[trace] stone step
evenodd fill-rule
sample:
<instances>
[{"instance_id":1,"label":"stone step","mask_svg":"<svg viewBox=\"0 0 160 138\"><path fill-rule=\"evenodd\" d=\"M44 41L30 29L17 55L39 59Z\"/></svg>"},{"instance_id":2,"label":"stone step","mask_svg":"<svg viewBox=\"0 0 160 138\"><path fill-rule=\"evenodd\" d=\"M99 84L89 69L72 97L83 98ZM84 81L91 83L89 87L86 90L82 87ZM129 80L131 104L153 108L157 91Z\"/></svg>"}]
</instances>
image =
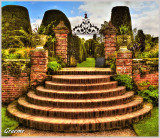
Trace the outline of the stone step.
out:
<instances>
[{"instance_id":1,"label":"stone step","mask_svg":"<svg viewBox=\"0 0 160 138\"><path fill-rule=\"evenodd\" d=\"M54 72L54 75L113 75L113 70L112 72L110 68L94 68L90 67L84 68L78 67L80 68L62 68L61 70Z\"/></svg>"},{"instance_id":2,"label":"stone step","mask_svg":"<svg viewBox=\"0 0 160 138\"><path fill-rule=\"evenodd\" d=\"M71 84L91 84L100 83L109 82L110 80L110 75L53 75L52 77L52 81L56 83L60 83Z\"/></svg>"},{"instance_id":3,"label":"stone step","mask_svg":"<svg viewBox=\"0 0 160 138\"><path fill-rule=\"evenodd\" d=\"M109 89L116 88L117 86L117 81L107 82L103 83L87 84L67 84L57 83L50 81L45 81L45 88L48 89L58 90L65 91L83 91L96 90L100 90Z\"/></svg>"},{"instance_id":4,"label":"stone step","mask_svg":"<svg viewBox=\"0 0 160 138\"><path fill-rule=\"evenodd\" d=\"M126 91L126 87L124 86L119 86L116 88L103 90L99 90L95 91L96 90L84 91L66 91L54 90L46 89L42 86L38 86L36 89L35 93L40 96L53 98L62 99L94 99L99 98L112 97L121 95L125 93Z\"/></svg>"},{"instance_id":5,"label":"stone step","mask_svg":"<svg viewBox=\"0 0 160 138\"><path fill-rule=\"evenodd\" d=\"M11 117L15 118L17 121L21 123L25 126L36 129L53 131L66 132L80 132L97 131L101 131L113 129L117 128L121 128L133 124L131 123L137 122L145 117L145 116L150 115L152 107L150 104L144 104L142 109L138 110L134 112L128 113L123 115L119 115L111 117L92 118L82 119L73 119L55 118L49 117L35 116L25 113L17 109L17 101L16 101L12 103L7 107L7 114Z\"/></svg>"},{"instance_id":6,"label":"stone step","mask_svg":"<svg viewBox=\"0 0 160 138\"><path fill-rule=\"evenodd\" d=\"M130 102L134 97L134 92L132 91L128 92L123 95L114 97L93 99L61 99L49 98L36 95L34 91L29 91L27 95L27 100L33 104L45 106L57 107L68 108L94 108L108 106L118 105Z\"/></svg>"},{"instance_id":7,"label":"stone step","mask_svg":"<svg viewBox=\"0 0 160 138\"><path fill-rule=\"evenodd\" d=\"M27 101L25 97L22 97L18 99L18 109L26 113L33 115L50 117L61 118L67 118L74 119L87 118L104 117L111 116L120 115L136 111L142 108L142 106L143 98L139 96L136 96L133 101L130 102L126 104L119 105L108 107L89 108L63 108L49 107L45 106L47 107L32 104Z\"/></svg>"}]
</instances>

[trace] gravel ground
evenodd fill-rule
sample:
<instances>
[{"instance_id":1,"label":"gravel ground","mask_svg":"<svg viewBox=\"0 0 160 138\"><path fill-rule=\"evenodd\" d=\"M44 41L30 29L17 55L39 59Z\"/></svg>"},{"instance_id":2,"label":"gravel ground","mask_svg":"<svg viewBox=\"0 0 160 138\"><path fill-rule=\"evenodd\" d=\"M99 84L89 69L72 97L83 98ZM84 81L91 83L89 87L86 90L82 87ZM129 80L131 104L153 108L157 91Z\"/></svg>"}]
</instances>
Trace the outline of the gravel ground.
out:
<instances>
[{"instance_id":1,"label":"gravel ground","mask_svg":"<svg viewBox=\"0 0 160 138\"><path fill-rule=\"evenodd\" d=\"M100 132L84 133L60 133L56 132L44 131L38 130L22 127L18 127L17 130L25 130L24 133L16 133L11 135L14 136L55 136L53 137L58 136L83 136L81 137L88 136L97 136L101 137L112 136L121 136L125 137L124 136L128 137L130 136L135 137L136 135L134 131L130 128L126 128L114 130Z\"/></svg>"}]
</instances>

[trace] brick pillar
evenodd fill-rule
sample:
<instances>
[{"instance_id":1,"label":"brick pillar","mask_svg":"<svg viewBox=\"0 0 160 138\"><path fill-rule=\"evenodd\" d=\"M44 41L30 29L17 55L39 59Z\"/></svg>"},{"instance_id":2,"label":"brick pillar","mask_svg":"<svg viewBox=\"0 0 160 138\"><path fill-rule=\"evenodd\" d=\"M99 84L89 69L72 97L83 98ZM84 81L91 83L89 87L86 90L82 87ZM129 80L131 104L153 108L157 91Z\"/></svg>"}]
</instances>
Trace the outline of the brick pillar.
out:
<instances>
[{"instance_id":1,"label":"brick pillar","mask_svg":"<svg viewBox=\"0 0 160 138\"><path fill-rule=\"evenodd\" d=\"M31 59L31 67L30 82L31 86L33 86L37 85L41 82L43 82L43 81L46 77L47 68L48 60L48 51L47 51L43 49L35 49L34 51L33 49L30 53Z\"/></svg>"},{"instance_id":2,"label":"brick pillar","mask_svg":"<svg viewBox=\"0 0 160 138\"><path fill-rule=\"evenodd\" d=\"M67 41L67 36L69 32L69 30L65 25L63 21L59 21L61 22L53 29L55 33L56 39L55 50L55 54L59 56L61 56L61 57L66 64L67 62L67 44L68 46Z\"/></svg>"},{"instance_id":3,"label":"brick pillar","mask_svg":"<svg viewBox=\"0 0 160 138\"><path fill-rule=\"evenodd\" d=\"M132 75L132 52L128 50L127 51L127 47L123 48L123 47L118 51L117 52L116 67L116 73L119 75L127 74L128 75Z\"/></svg>"},{"instance_id":4,"label":"brick pillar","mask_svg":"<svg viewBox=\"0 0 160 138\"><path fill-rule=\"evenodd\" d=\"M104 48L105 54L105 59L107 59L108 55L109 55L113 54L116 50L116 29L112 24L110 21L109 24L106 26L104 32L103 30L104 40L104 44L105 50Z\"/></svg>"}]
</instances>

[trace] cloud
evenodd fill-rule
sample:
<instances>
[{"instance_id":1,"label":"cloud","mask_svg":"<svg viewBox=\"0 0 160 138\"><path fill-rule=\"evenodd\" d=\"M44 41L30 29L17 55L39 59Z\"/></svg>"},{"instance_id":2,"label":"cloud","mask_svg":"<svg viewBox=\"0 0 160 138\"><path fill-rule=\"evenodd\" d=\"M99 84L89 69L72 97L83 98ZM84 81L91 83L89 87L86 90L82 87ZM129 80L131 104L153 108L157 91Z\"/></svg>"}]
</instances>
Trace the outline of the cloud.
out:
<instances>
[{"instance_id":1,"label":"cloud","mask_svg":"<svg viewBox=\"0 0 160 138\"><path fill-rule=\"evenodd\" d=\"M80 16L76 16L74 17L70 17L68 18L71 24L71 27L72 29L76 26L81 24L82 20L84 17Z\"/></svg>"},{"instance_id":2,"label":"cloud","mask_svg":"<svg viewBox=\"0 0 160 138\"><path fill-rule=\"evenodd\" d=\"M75 11L71 10L71 14L74 14L74 12Z\"/></svg>"},{"instance_id":3,"label":"cloud","mask_svg":"<svg viewBox=\"0 0 160 138\"><path fill-rule=\"evenodd\" d=\"M154 1L146 1L142 2L130 1L117 1L113 2L95 1L87 1L83 3L85 4L80 5L78 9L81 11L79 12L87 12L92 23L100 28L101 24L105 22L103 21L110 21L111 15L111 11L113 7L118 6L127 6L130 8L130 12L132 21L132 28L138 27L136 28L138 29L143 29L144 33L148 33L155 36L158 36L159 34L158 29L159 31L159 23L158 19L159 19L158 7L158 3Z\"/></svg>"},{"instance_id":4,"label":"cloud","mask_svg":"<svg viewBox=\"0 0 160 138\"><path fill-rule=\"evenodd\" d=\"M159 14L158 10L152 10L152 12L148 11L149 12L144 12L140 14L134 14L133 18L132 19L132 26L134 27L138 27L136 28L141 29L143 30L145 34L150 34L154 36L158 36L159 34L159 25L158 21L159 23L159 17L158 19Z\"/></svg>"},{"instance_id":5,"label":"cloud","mask_svg":"<svg viewBox=\"0 0 160 138\"><path fill-rule=\"evenodd\" d=\"M39 27L41 25L42 19L31 19L31 26L33 31L34 29Z\"/></svg>"}]
</instances>

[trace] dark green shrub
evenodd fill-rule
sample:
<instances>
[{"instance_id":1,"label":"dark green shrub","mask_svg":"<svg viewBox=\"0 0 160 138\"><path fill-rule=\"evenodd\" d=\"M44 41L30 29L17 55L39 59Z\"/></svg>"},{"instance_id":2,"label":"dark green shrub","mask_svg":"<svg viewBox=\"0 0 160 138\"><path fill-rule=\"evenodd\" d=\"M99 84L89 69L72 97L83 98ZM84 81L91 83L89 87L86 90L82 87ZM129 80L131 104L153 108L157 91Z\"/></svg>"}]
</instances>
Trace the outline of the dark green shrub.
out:
<instances>
[{"instance_id":1,"label":"dark green shrub","mask_svg":"<svg viewBox=\"0 0 160 138\"><path fill-rule=\"evenodd\" d=\"M23 7L24 6L12 5L5 5L7 6L3 6L2 9L2 26L6 23L10 24L9 25L9 31L18 30L22 27L25 31L29 33L30 31L31 33L31 26L30 22L29 15L27 8Z\"/></svg>"},{"instance_id":2,"label":"dark green shrub","mask_svg":"<svg viewBox=\"0 0 160 138\"><path fill-rule=\"evenodd\" d=\"M158 104L158 96L159 96L158 92L158 88L157 88L154 86L150 85L148 89L144 90L138 91L138 95L142 96L145 101L150 102L154 105L157 106Z\"/></svg>"},{"instance_id":3,"label":"dark green shrub","mask_svg":"<svg viewBox=\"0 0 160 138\"><path fill-rule=\"evenodd\" d=\"M48 23L49 25L52 21L56 21L54 23L54 26L57 26L58 25L60 21L64 21L64 23L69 30L71 31L71 27L70 22L66 16L62 11L58 10L49 10L45 12L43 17L42 24L40 24L44 26L48 26Z\"/></svg>"},{"instance_id":4,"label":"dark green shrub","mask_svg":"<svg viewBox=\"0 0 160 138\"><path fill-rule=\"evenodd\" d=\"M132 27L131 22L131 18L129 8L125 6L117 6L112 8L111 17L111 21L113 25L117 30L117 34L120 34L120 26L123 25L128 26L128 32L130 36L131 34L131 38L133 38Z\"/></svg>"},{"instance_id":5,"label":"dark green shrub","mask_svg":"<svg viewBox=\"0 0 160 138\"><path fill-rule=\"evenodd\" d=\"M145 49L145 41L146 37L144 33L143 34L143 30L138 30L138 32L136 36L135 35L135 39L138 44L140 48L140 50L142 53Z\"/></svg>"},{"instance_id":6,"label":"dark green shrub","mask_svg":"<svg viewBox=\"0 0 160 138\"><path fill-rule=\"evenodd\" d=\"M52 62L48 62L47 68L48 66L48 74L52 74L54 71L57 71L61 69L61 65L58 63L56 62L58 61L50 61Z\"/></svg>"},{"instance_id":7,"label":"dark green shrub","mask_svg":"<svg viewBox=\"0 0 160 138\"><path fill-rule=\"evenodd\" d=\"M13 47L17 48L25 46L30 46L30 39L28 43L28 38L24 37L22 34L22 32L30 36L29 40L30 38L31 40L31 26L28 11L25 7L20 6L16 5L8 5L3 7L2 8L2 48L9 48ZM22 30L24 31L19 31Z\"/></svg>"},{"instance_id":8,"label":"dark green shrub","mask_svg":"<svg viewBox=\"0 0 160 138\"><path fill-rule=\"evenodd\" d=\"M132 90L133 88L134 83L133 82L132 78L128 75L115 75L117 76L113 76L113 80L118 81L118 85L122 86L126 86L127 91L128 90Z\"/></svg>"}]
</instances>

